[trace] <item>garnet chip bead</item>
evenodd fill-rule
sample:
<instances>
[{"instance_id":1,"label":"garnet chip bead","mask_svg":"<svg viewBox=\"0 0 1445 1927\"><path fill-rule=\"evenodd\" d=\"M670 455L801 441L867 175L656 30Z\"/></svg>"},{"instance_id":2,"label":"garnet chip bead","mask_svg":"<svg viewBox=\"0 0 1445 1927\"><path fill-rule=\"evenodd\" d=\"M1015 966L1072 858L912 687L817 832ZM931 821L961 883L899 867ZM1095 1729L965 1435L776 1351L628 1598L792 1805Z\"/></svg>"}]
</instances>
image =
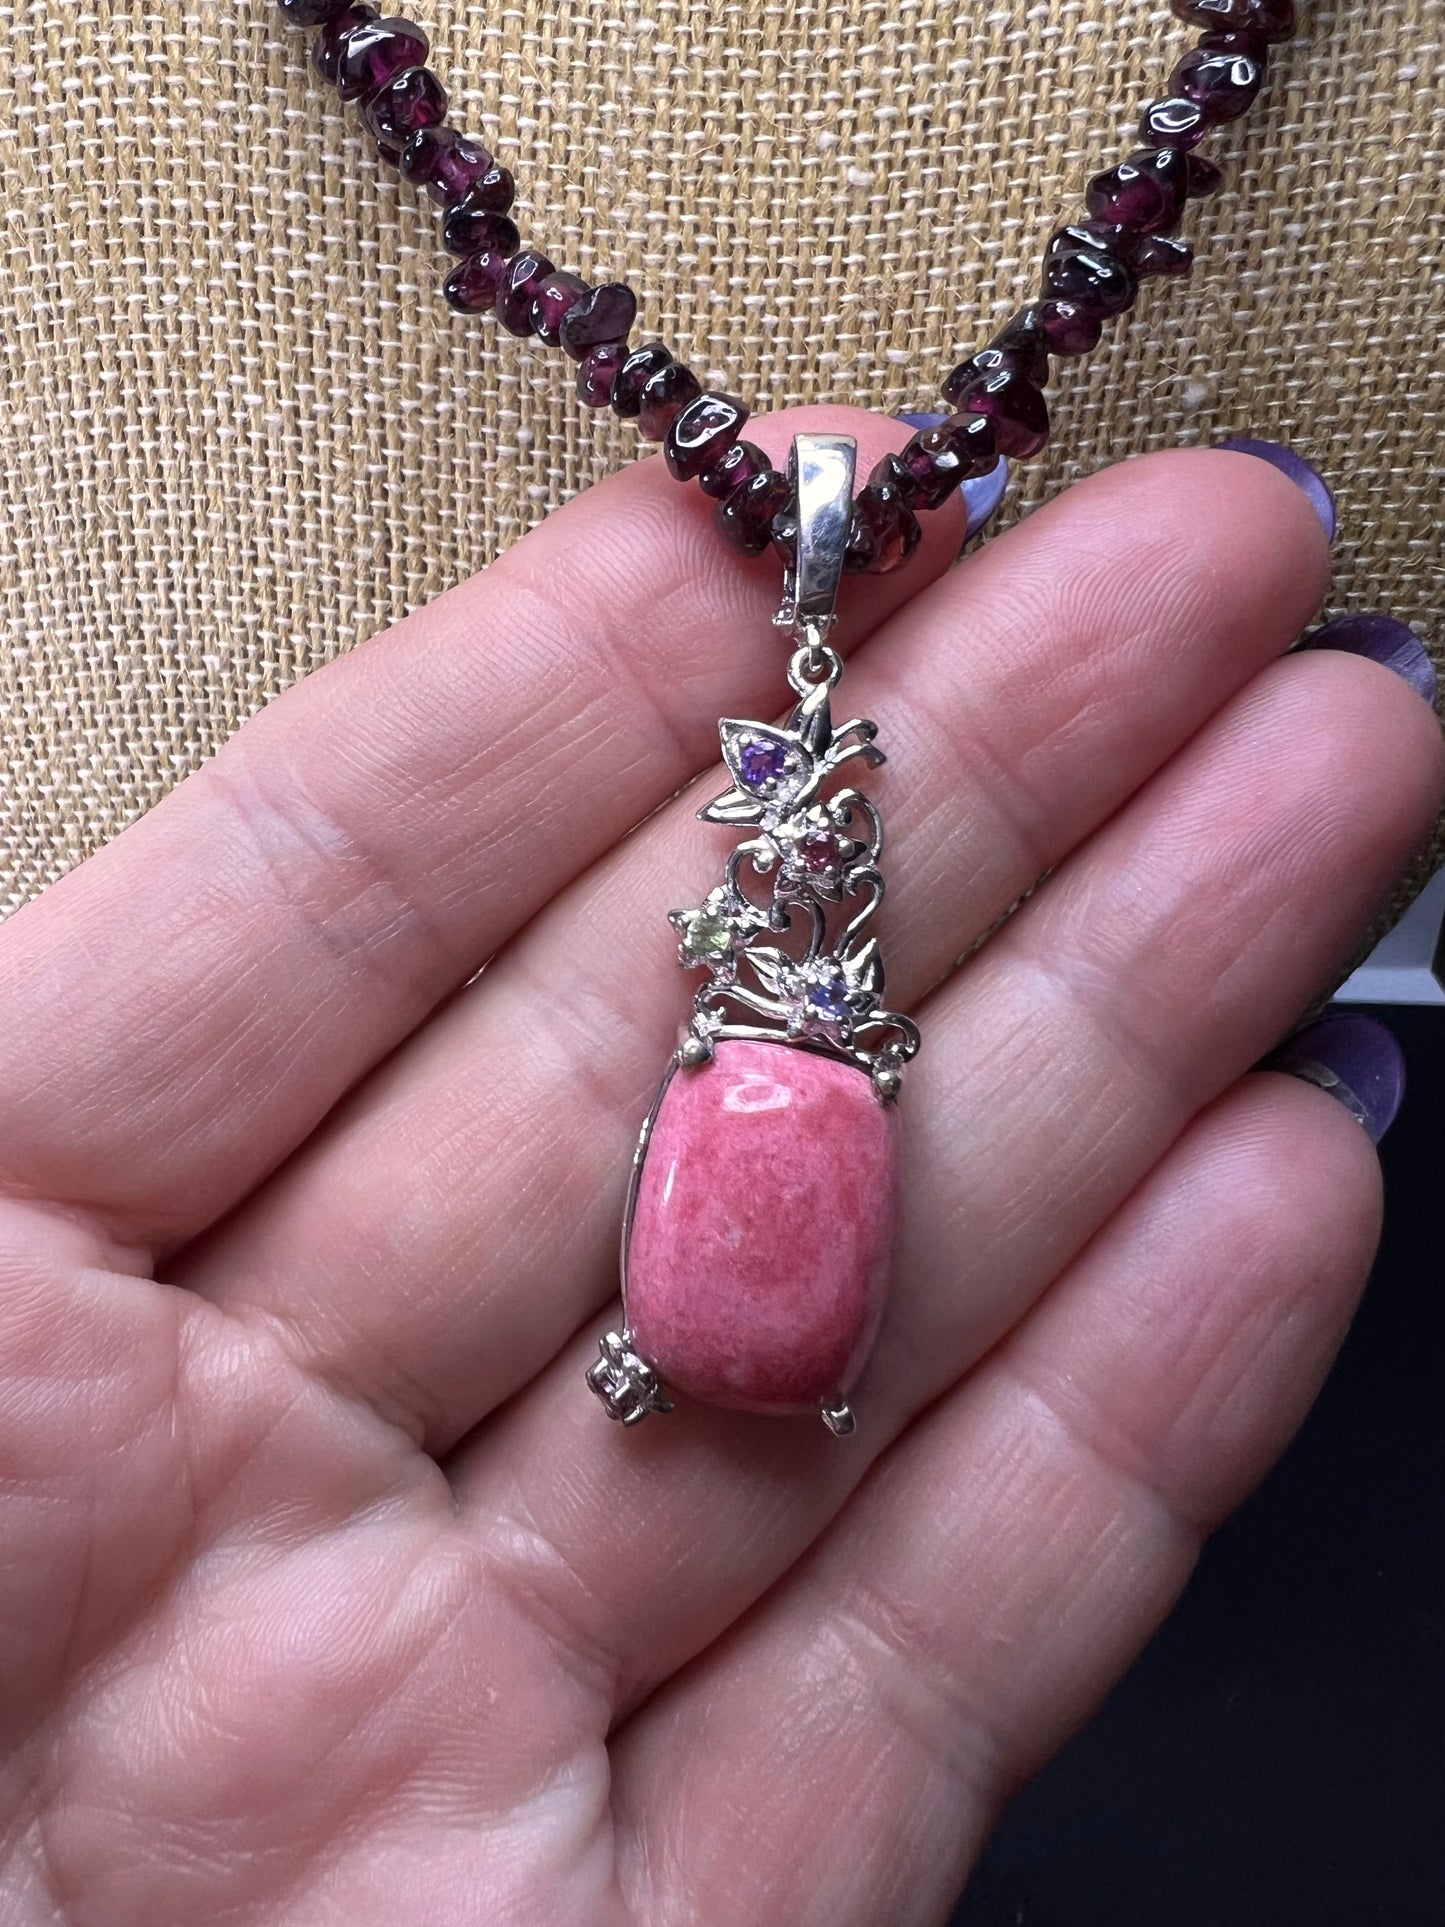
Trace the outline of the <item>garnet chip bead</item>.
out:
<instances>
[{"instance_id":1,"label":"garnet chip bead","mask_svg":"<svg viewBox=\"0 0 1445 1927\"><path fill-rule=\"evenodd\" d=\"M290 23L303 28L309 28L325 24L347 8L350 0L279 0L281 12Z\"/></svg>"},{"instance_id":2,"label":"garnet chip bead","mask_svg":"<svg viewBox=\"0 0 1445 1927\"><path fill-rule=\"evenodd\" d=\"M773 519L791 503L791 489L786 477L769 467L753 475L720 501L714 513L714 525L721 536L732 546L749 555L761 554L771 544Z\"/></svg>"},{"instance_id":3,"label":"garnet chip bead","mask_svg":"<svg viewBox=\"0 0 1445 1927\"><path fill-rule=\"evenodd\" d=\"M1218 32L1252 31L1267 43L1287 40L1295 30L1295 9L1293 0L1171 0L1172 11L1182 20L1205 31Z\"/></svg>"},{"instance_id":4,"label":"garnet chip bead","mask_svg":"<svg viewBox=\"0 0 1445 1927\"><path fill-rule=\"evenodd\" d=\"M429 42L421 29L401 17L368 20L351 28L341 39L335 84L343 101L366 100L410 69L423 66L429 55Z\"/></svg>"},{"instance_id":5,"label":"garnet chip bead","mask_svg":"<svg viewBox=\"0 0 1445 1927\"><path fill-rule=\"evenodd\" d=\"M736 398L707 391L683 407L667 432L663 455L670 473L680 482L695 479L714 466L737 440L749 416L749 409Z\"/></svg>"},{"instance_id":6,"label":"garnet chip bead","mask_svg":"<svg viewBox=\"0 0 1445 1927\"><path fill-rule=\"evenodd\" d=\"M530 250L515 254L497 291L495 310L500 323L513 335L526 336L532 334L532 304L541 285L554 271L554 264L540 252Z\"/></svg>"},{"instance_id":7,"label":"garnet chip bead","mask_svg":"<svg viewBox=\"0 0 1445 1927\"><path fill-rule=\"evenodd\" d=\"M424 126L411 137L401 155L401 171L406 178L425 188L433 200L446 209L462 201L494 165L494 157L484 145L453 127L445 125Z\"/></svg>"},{"instance_id":8,"label":"garnet chip bead","mask_svg":"<svg viewBox=\"0 0 1445 1927\"><path fill-rule=\"evenodd\" d=\"M447 111L448 98L441 84L426 67L416 67L406 71L369 98L362 109L363 121L377 142L381 157L393 165L399 165L406 145L417 131L443 122Z\"/></svg>"}]
</instances>

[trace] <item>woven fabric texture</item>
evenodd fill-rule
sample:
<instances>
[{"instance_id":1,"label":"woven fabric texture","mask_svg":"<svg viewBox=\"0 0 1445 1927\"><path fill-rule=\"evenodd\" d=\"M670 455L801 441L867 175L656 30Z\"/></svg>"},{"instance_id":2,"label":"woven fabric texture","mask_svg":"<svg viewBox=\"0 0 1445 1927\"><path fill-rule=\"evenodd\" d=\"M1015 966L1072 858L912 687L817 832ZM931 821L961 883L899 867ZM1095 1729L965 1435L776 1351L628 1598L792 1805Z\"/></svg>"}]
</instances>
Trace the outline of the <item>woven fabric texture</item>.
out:
<instances>
[{"instance_id":1,"label":"woven fabric texture","mask_svg":"<svg viewBox=\"0 0 1445 1927\"><path fill-rule=\"evenodd\" d=\"M636 452L631 428L577 406L560 355L451 314L435 293L445 269L431 205L374 158L358 125L310 75L305 40L261 0L20 0L0 6L0 324L6 391L0 537L5 785L0 798L0 907L14 907L150 805L276 690L479 567L562 499ZM523 231L582 274L626 276L643 296L643 325L759 406L832 396L889 411L931 405L941 375L1033 291L1041 245L1096 169L1128 151L1139 111L1191 37L1158 0L1052 0L973 6L931 0L599 0L507 7L429 0L418 8L455 110L516 169ZM1245 432L1288 442L1323 469L1341 504L1334 607L1389 610L1430 635L1445 572L1439 509L1444 103L1438 83L1445 0L1376 0L1367 8L1308 4L1301 38L1278 53L1262 101L1207 151L1230 163L1227 189L1189 215L1201 258L1189 283L1154 283L1094 357L1058 365L1051 453L1021 476L1012 514L1126 451Z\"/></svg>"}]
</instances>

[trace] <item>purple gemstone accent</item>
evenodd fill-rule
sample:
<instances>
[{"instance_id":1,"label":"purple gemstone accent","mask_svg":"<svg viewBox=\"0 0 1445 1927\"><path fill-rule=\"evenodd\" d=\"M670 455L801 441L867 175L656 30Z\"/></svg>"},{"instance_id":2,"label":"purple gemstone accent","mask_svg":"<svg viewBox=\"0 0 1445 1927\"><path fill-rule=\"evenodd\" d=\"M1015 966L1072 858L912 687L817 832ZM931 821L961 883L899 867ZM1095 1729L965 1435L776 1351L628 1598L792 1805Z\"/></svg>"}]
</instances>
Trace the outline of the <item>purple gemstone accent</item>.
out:
<instances>
[{"instance_id":1,"label":"purple gemstone accent","mask_svg":"<svg viewBox=\"0 0 1445 1927\"><path fill-rule=\"evenodd\" d=\"M1294 451L1280 444L1247 437L1233 437L1217 445L1224 449L1247 454L1264 461L1292 480L1306 495L1324 527L1328 541L1332 544L1337 530L1337 514L1332 493L1317 469Z\"/></svg>"},{"instance_id":2,"label":"purple gemstone accent","mask_svg":"<svg viewBox=\"0 0 1445 1927\"><path fill-rule=\"evenodd\" d=\"M1403 1101L1406 1079L1403 1051L1393 1033L1373 1018L1350 1012L1330 1013L1298 1032L1265 1061L1264 1068L1283 1072L1320 1087L1344 1106L1377 1145L1396 1118Z\"/></svg>"},{"instance_id":3,"label":"purple gemstone accent","mask_svg":"<svg viewBox=\"0 0 1445 1927\"><path fill-rule=\"evenodd\" d=\"M422 128L411 137L402 153L401 168L405 177L425 189L436 203L449 208L464 199L494 164L494 157L484 145L451 126L439 125Z\"/></svg>"},{"instance_id":4,"label":"purple gemstone accent","mask_svg":"<svg viewBox=\"0 0 1445 1927\"><path fill-rule=\"evenodd\" d=\"M938 426L948 418L946 414L941 412L900 412L893 418L901 423L919 431L927 430Z\"/></svg>"},{"instance_id":5,"label":"purple gemstone accent","mask_svg":"<svg viewBox=\"0 0 1445 1927\"><path fill-rule=\"evenodd\" d=\"M761 790L768 782L781 780L786 772L786 753L781 745L767 741L755 739L744 744L739 756L739 769L743 781L749 788Z\"/></svg>"},{"instance_id":6,"label":"purple gemstone accent","mask_svg":"<svg viewBox=\"0 0 1445 1927\"><path fill-rule=\"evenodd\" d=\"M1302 647L1312 650L1325 649L1351 653L1377 663L1398 675L1433 707L1437 696L1437 674L1426 647L1414 630L1394 618L1380 614L1359 613L1337 617L1309 636Z\"/></svg>"}]
</instances>

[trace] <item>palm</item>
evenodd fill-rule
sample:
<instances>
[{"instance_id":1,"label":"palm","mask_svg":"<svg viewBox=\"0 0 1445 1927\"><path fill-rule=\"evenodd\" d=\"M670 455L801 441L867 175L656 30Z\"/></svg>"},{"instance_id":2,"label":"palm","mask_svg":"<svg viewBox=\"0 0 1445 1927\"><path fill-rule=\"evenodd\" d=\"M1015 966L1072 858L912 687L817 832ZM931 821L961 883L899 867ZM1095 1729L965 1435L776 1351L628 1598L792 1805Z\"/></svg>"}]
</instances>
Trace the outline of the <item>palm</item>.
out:
<instances>
[{"instance_id":1,"label":"palm","mask_svg":"<svg viewBox=\"0 0 1445 1927\"><path fill-rule=\"evenodd\" d=\"M1326 980L1432 813L1439 745L1422 707L1394 680L1347 658L1276 659L1312 611L1326 561L1306 506L1248 458L1179 456L1114 471L940 581L950 530L918 579L859 596L851 688L892 740L891 999L922 1014L928 1041L905 1098L908 1191L895 1301L846 1446L813 1427L690 1410L623 1435L580 1384L608 1298L622 1171L682 1005L663 914L709 878L719 847L682 797L625 834L708 761L718 713L766 714L779 689L765 573L731 565L648 467L556 516L493 571L270 710L166 807L14 922L0 941L0 1171L5 1187L0 1347L7 1922L169 1923L924 1922L944 1912L996 1804L1102 1694L1183 1582L1199 1534L1259 1473L1308 1402L1369 1260L1377 1179L1364 1135L1314 1091L1243 1071ZM950 964L1047 867L1055 878L963 973ZM850 416L870 461L896 431ZM1108 564L1125 529L1139 566Z\"/></svg>"}]
</instances>

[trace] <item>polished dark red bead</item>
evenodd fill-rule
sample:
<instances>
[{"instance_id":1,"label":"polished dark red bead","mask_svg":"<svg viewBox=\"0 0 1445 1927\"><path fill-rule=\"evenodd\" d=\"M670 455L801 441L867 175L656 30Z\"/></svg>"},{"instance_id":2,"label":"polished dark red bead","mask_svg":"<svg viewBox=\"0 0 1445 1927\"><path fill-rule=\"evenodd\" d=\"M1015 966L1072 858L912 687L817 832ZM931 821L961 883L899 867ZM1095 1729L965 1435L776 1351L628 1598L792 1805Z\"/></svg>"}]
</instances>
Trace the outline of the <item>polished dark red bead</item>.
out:
<instances>
[{"instance_id":1,"label":"polished dark red bead","mask_svg":"<svg viewBox=\"0 0 1445 1927\"><path fill-rule=\"evenodd\" d=\"M548 345L557 345L561 327L568 314L591 292L588 284L580 277L568 271L555 271L541 282L534 296L531 314L532 333Z\"/></svg>"},{"instance_id":2,"label":"polished dark red bead","mask_svg":"<svg viewBox=\"0 0 1445 1927\"><path fill-rule=\"evenodd\" d=\"M1211 130L1212 122L1198 102L1181 96L1170 96L1150 103L1143 112L1139 130L1141 140L1150 146L1190 150Z\"/></svg>"},{"instance_id":3,"label":"polished dark red bead","mask_svg":"<svg viewBox=\"0 0 1445 1927\"><path fill-rule=\"evenodd\" d=\"M1188 242L1180 238L1161 235L1150 235L1141 238L1131 263L1135 272L1141 279L1158 276L1177 277L1185 276L1191 271L1194 259L1193 249Z\"/></svg>"},{"instance_id":4,"label":"polished dark red bead","mask_svg":"<svg viewBox=\"0 0 1445 1927\"><path fill-rule=\"evenodd\" d=\"M354 4L329 19L311 45L312 64L320 78L330 86L338 84L345 45L351 34L366 25L380 21L378 9L368 4Z\"/></svg>"},{"instance_id":5,"label":"polished dark red bead","mask_svg":"<svg viewBox=\"0 0 1445 1927\"><path fill-rule=\"evenodd\" d=\"M704 494L715 500L724 499L735 489L750 481L757 475L771 470L772 465L767 456L753 444L738 440L710 467L699 475L699 486Z\"/></svg>"},{"instance_id":6,"label":"polished dark red bead","mask_svg":"<svg viewBox=\"0 0 1445 1927\"><path fill-rule=\"evenodd\" d=\"M411 68L423 66L428 58L429 44L425 32L399 15L365 22L351 29L342 39L335 83L343 101L364 101Z\"/></svg>"},{"instance_id":7,"label":"polished dark red bead","mask_svg":"<svg viewBox=\"0 0 1445 1927\"><path fill-rule=\"evenodd\" d=\"M362 111L363 120L377 142L382 159L399 166L405 146L416 131L442 123L446 114L449 99L440 82L426 67L416 67L402 74L367 100Z\"/></svg>"},{"instance_id":8,"label":"polished dark red bead","mask_svg":"<svg viewBox=\"0 0 1445 1927\"><path fill-rule=\"evenodd\" d=\"M995 334L989 344L990 349L1006 350L1017 357L1020 369L1036 386L1043 387L1049 378L1049 346L1039 312L1040 303L1031 303L1020 310Z\"/></svg>"},{"instance_id":9,"label":"polished dark red bead","mask_svg":"<svg viewBox=\"0 0 1445 1927\"><path fill-rule=\"evenodd\" d=\"M560 332L560 341L565 353L579 361L593 348L602 344L624 342L635 324L637 308L636 296L624 282L608 282L595 288L568 313Z\"/></svg>"},{"instance_id":10,"label":"polished dark red bead","mask_svg":"<svg viewBox=\"0 0 1445 1927\"><path fill-rule=\"evenodd\" d=\"M942 398L954 409L976 382L991 375L1006 372L1023 375L1026 379L1033 380L1030 370L1039 366L1039 356L991 345L980 350L949 373L941 387ZM1047 372L1046 355L1041 364Z\"/></svg>"},{"instance_id":11,"label":"polished dark red bead","mask_svg":"<svg viewBox=\"0 0 1445 1927\"><path fill-rule=\"evenodd\" d=\"M1043 271L1043 293L1105 317L1121 313L1132 305L1137 295L1137 281L1127 264L1105 249L1088 241L1076 241L1056 235L1051 243Z\"/></svg>"},{"instance_id":12,"label":"polished dark red bead","mask_svg":"<svg viewBox=\"0 0 1445 1927\"><path fill-rule=\"evenodd\" d=\"M306 29L325 24L347 8L351 0L279 0L280 9L290 23Z\"/></svg>"},{"instance_id":13,"label":"polished dark red bead","mask_svg":"<svg viewBox=\"0 0 1445 1927\"><path fill-rule=\"evenodd\" d=\"M921 527L892 476L892 471L885 468L885 474L869 481L854 502L844 566L849 572L890 573L904 565L921 540Z\"/></svg>"},{"instance_id":14,"label":"polished dark red bead","mask_svg":"<svg viewBox=\"0 0 1445 1927\"><path fill-rule=\"evenodd\" d=\"M671 351L661 342L651 342L643 345L629 354L618 376L613 392L611 405L615 414L624 419L636 419L640 412L642 391L655 374L674 360Z\"/></svg>"},{"instance_id":15,"label":"polished dark red bead","mask_svg":"<svg viewBox=\"0 0 1445 1927\"><path fill-rule=\"evenodd\" d=\"M987 416L991 422L998 452L1013 459L1028 459L1042 450L1048 441L1049 425L1047 405L1043 394L1022 376L1010 371L1000 371L977 381L959 399L960 410Z\"/></svg>"},{"instance_id":16,"label":"polished dark red bead","mask_svg":"<svg viewBox=\"0 0 1445 1927\"><path fill-rule=\"evenodd\" d=\"M1251 53L1210 47L1207 41L1183 58L1171 73L1169 85L1174 93L1196 101L1215 124L1231 121L1244 115L1257 96L1264 81L1264 62Z\"/></svg>"},{"instance_id":17,"label":"polished dark red bead","mask_svg":"<svg viewBox=\"0 0 1445 1927\"><path fill-rule=\"evenodd\" d=\"M1138 233L1166 232L1178 223L1187 195L1188 162L1184 154L1171 147L1134 153L1115 166L1094 176L1087 185L1086 204L1093 218L1126 227Z\"/></svg>"},{"instance_id":18,"label":"polished dark red bead","mask_svg":"<svg viewBox=\"0 0 1445 1927\"><path fill-rule=\"evenodd\" d=\"M449 214L444 224L443 239L449 251L463 256L485 251L494 251L508 258L517 253L520 247L520 233L514 221L505 214L476 212L468 217L464 227L452 228L453 215Z\"/></svg>"},{"instance_id":19,"label":"polished dark red bead","mask_svg":"<svg viewBox=\"0 0 1445 1927\"><path fill-rule=\"evenodd\" d=\"M756 555L767 549L772 539L772 527L775 517L790 504L792 491L786 477L769 468L754 475L719 501L714 512L714 526L725 541L745 554Z\"/></svg>"},{"instance_id":20,"label":"polished dark red bead","mask_svg":"<svg viewBox=\"0 0 1445 1927\"><path fill-rule=\"evenodd\" d=\"M1047 299L1034 304L1041 333L1053 355L1072 357L1092 352L1102 337L1102 321L1098 312L1065 299Z\"/></svg>"},{"instance_id":21,"label":"polished dark red bead","mask_svg":"<svg viewBox=\"0 0 1445 1927\"><path fill-rule=\"evenodd\" d=\"M484 250L464 258L452 271L443 284L444 297L453 308L462 313L474 313L493 310L498 292L507 269L506 257L498 251Z\"/></svg>"},{"instance_id":22,"label":"polished dark red bead","mask_svg":"<svg viewBox=\"0 0 1445 1927\"><path fill-rule=\"evenodd\" d=\"M991 423L984 414L954 414L932 428L919 431L893 461L897 464L893 471L909 507L931 511L940 508L964 482L995 467L998 452ZM872 480L880 479L877 469Z\"/></svg>"},{"instance_id":23,"label":"polished dark red bead","mask_svg":"<svg viewBox=\"0 0 1445 1927\"><path fill-rule=\"evenodd\" d=\"M595 408L605 407L611 402L617 378L630 352L624 342L600 344L587 352L577 368L576 391L584 405Z\"/></svg>"},{"instance_id":24,"label":"polished dark red bead","mask_svg":"<svg viewBox=\"0 0 1445 1927\"><path fill-rule=\"evenodd\" d=\"M519 252L509 263L507 271L498 289L495 306L498 319L509 332L518 336L529 336L532 331L531 318L532 304L538 289L547 276L554 272L554 265L548 257L534 250ZM506 217L498 216L493 218L503 221Z\"/></svg>"},{"instance_id":25,"label":"polished dark red bead","mask_svg":"<svg viewBox=\"0 0 1445 1927\"><path fill-rule=\"evenodd\" d=\"M512 204L511 177L506 169L493 166L477 181L460 202L447 210L442 225L443 244L451 253L466 254L493 243L487 238L496 233L495 224ZM505 177L504 183L497 180L498 176Z\"/></svg>"},{"instance_id":26,"label":"polished dark red bead","mask_svg":"<svg viewBox=\"0 0 1445 1927\"><path fill-rule=\"evenodd\" d=\"M701 383L693 372L675 360L655 373L642 389L639 400L638 429L645 440L664 441L682 410L702 394Z\"/></svg>"},{"instance_id":27,"label":"polished dark red bead","mask_svg":"<svg viewBox=\"0 0 1445 1927\"><path fill-rule=\"evenodd\" d=\"M720 393L704 392L683 407L666 433L664 456L669 472L680 481L692 480L714 466L737 440L749 416L749 408L738 399Z\"/></svg>"},{"instance_id":28,"label":"polished dark red bead","mask_svg":"<svg viewBox=\"0 0 1445 1927\"><path fill-rule=\"evenodd\" d=\"M1187 190L1189 199L1204 198L1216 192L1225 178L1223 169L1207 157L1196 153L1191 153L1187 156L1188 162Z\"/></svg>"},{"instance_id":29,"label":"polished dark red bead","mask_svg":"<svg viewBox=\"0 0 1445 1927\"><path fill-rule=\"evenodd\" d=\"M1278 42L1289 38L1295 29L1295 0L1171 0L1172 10L1179 18L1196 27L1213 32L1254 31L1266 42Z\"/></svg>"},{"instance_id":30,"label":"polished dark red bead","mask_svg":"<svg viewBox=\"0 0 1445 1927\"><path fill-rule=\"evenodd\" d=\"M425 189L433 200L444 207L451 207L462 201L494 165L494 157L483 144L450 125L436 125L421 127L406 144L401 157L401 168L405 177Z\"/></svg>"}]
</instances>

